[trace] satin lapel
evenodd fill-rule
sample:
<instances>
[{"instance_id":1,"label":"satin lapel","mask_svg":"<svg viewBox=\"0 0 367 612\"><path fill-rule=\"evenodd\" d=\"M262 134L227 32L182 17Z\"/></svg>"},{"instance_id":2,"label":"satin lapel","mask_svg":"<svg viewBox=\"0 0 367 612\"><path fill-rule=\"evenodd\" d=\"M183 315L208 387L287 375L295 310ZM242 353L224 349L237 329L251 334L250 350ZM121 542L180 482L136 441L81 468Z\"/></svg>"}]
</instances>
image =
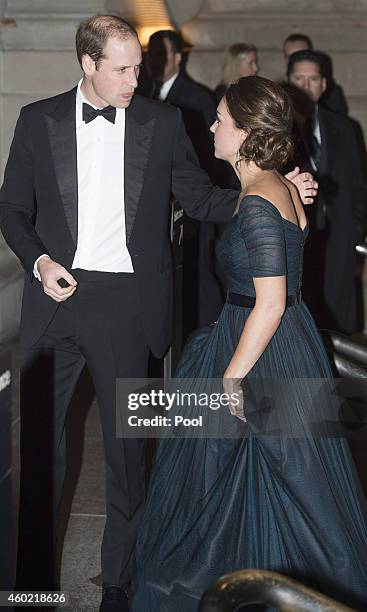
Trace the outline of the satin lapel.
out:
<instances>
[{"instance_id":1,"label":"satin lapel","mask_svg":"<svg viewBox=\"0 0 367 612\"><path fill-rule=\"evenodd\" d=\"M124 189L125 209L126 239L127 243L129 242L132 232L144 182L146 168L147 168L155 118L141 116L137 109L137 105L133 104L126 113L125 141L124 164Z\"/></svg>"},{"instance_id":2,"label":"satin lapel","mask_svg":"<svg viewBox=\"0 0 367 612\"><path fill-rule=\"evenodd\" d=\"M51 149L56 175L59 190L67 222L74 244L77 245L78 219L78 195L77 172L77 152L75 118L75 101L76 89L66 94L65 101L54 110L52 114L46 116L46 119L50 142Z\"/></svg>"}]
</instances>

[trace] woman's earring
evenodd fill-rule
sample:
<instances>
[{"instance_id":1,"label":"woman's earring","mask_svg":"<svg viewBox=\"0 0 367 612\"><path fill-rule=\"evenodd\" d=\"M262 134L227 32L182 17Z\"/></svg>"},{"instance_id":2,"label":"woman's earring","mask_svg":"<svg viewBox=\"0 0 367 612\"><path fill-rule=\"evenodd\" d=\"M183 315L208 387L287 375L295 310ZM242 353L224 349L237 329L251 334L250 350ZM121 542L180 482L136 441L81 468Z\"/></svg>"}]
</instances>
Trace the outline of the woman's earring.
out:
<instances>
[{"instance_id":1,"label":"woman's earring","mask_svg":"<svg viewBox=\"0 0 367 612\"><path fill-rule=\"evenodd\" d=\"M237 171L239 173L240 165L242 159L240 151L238 151L236 157L237 158L235 162L235 167Z\"/></svg>"}]
</instances>

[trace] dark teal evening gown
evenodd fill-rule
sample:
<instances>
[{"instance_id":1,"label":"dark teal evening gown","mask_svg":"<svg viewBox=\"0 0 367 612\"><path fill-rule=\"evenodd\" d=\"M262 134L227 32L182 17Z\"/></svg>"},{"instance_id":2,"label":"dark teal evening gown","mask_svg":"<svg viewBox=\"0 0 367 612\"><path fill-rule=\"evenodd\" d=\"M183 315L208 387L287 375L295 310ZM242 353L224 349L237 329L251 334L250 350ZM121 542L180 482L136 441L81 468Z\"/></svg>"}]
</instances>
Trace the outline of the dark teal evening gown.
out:
<instances>
[{"instance_id":1,"label":"dark teal evening gown","mask_svg":"<svg viewBox=\"0 0 367 612\"><path fill-rule=\"evenodd\" d=\"M133 612L195 612L204 591L222 575L243 568L260 568L284 573L360 610L367 610L367 535L366 508L346 439L340 436L321 435L314 428L312 436L305 400L295 391L287 409L297 429L306 435L264 437L249 423L244 425L241 439L165 439L160 441L151 478L147 504L137 543L138 588L133 601ZM301 289L303 247L307 231L284 219L274 205L259 196L247 196L242 199L239 211L227 227L218 245L217 255L227 278L229 291L250 296L255 296L253 277L287 276L287 295L295 295ZM306 305L302 302L287 308L278 329L264 352L248 374L246 379L331 379L331 371L322 342ZM199 379L222 377L232 357L251 309L226 303L216 324L197 333L185 348L176 373L177 378Z\"/></svg>"}]
</instances>

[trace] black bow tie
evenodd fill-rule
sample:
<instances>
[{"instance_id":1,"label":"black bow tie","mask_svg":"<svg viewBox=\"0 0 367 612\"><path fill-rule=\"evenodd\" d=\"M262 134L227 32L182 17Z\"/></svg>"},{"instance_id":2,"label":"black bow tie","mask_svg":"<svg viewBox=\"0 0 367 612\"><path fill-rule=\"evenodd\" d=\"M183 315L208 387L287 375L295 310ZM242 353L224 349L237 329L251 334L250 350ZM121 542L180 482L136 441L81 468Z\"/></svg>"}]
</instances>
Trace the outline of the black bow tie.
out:
<instances>
[{"instance_id":1,"label":"black bow tie","mask_svg":"<svg viewBox=\"0 0 367 612\"><path fill-rule=\"evenodd\" d=\"M89 123L99 116L103 116L105 119L114 124L116 116L116 108L112 106L108 106L102 109L95 109L87 103L83 103L83 107L82 112L83 120L85 123Z\"/></svg>"}]
</instances>

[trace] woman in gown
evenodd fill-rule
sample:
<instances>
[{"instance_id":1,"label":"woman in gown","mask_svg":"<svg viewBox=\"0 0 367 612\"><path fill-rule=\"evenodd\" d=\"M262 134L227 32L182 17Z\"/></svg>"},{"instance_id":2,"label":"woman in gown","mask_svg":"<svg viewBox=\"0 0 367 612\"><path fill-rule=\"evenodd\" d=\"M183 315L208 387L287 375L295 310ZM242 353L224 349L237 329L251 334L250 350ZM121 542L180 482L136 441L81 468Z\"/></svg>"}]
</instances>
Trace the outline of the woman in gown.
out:
<instances>
[{"instance_id":1,"label":"woman in gown","mask_svg":"<svg viewBox=\"0 0 367 612\"><path fill-rule=\"evenodd\" d=\"M310 313L300 298L303 248L308 229L304 212L296 190L278 171L291 153L292 109L287 96L279 86L265 79L255 76L241 79L230 87L218 107L217 120L213 126L216 156L231 163L241 180L242 196L237 212L223 234L217 250L218 258L228 280L229 296L216 324L197 333L186 345L175 376L186 379L223 379L224 390L240 389L238 381L260 379L289 380L287 399L279 412L296 435L265 436L251 422L245 396L241 420L228 415L242 427L241 437L234 438L188 439L162 439L157 452L148 497L137 546L138 587L133 602L133 612L195 612L203 592L223 574L243 568L259 568L287 574L359 610L367 610L367 534L366 509L346 438L327 433L308 412L313 408L322 421L322 400L315 406L306 400L307 390L301 381L331 381L332 375L324 348Z\"/></svg>"}]
</instances>

